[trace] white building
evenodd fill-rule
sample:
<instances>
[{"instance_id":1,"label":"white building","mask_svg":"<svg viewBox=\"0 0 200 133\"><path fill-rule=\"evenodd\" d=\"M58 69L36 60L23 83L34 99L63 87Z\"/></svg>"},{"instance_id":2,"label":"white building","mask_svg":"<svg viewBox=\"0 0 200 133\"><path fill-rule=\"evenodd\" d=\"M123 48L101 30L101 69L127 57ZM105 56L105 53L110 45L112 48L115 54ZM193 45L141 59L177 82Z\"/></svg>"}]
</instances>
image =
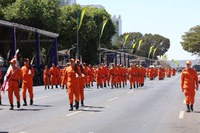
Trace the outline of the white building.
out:
<instances>
[{"instance_id":1,"label":"white building","mask_svg":"<svg viewBox=\"0 0 200 133\"><path fill-rule=\"evenodd\" d=\"M60 5L63 6L76 4L76 0L60 0Z\"/></svg>"},{"instance_id":2,"label":"white building","mask_svg":"<svg viewBox=\"0 0 200 133\"><path fill-rule=\"evenodd\" d=\"M122 34L122 24L121 15L118 16L118 18L115 14L112 18L112 20L114 24L116 27L116 34L113 36L112 41L113 46L114 45L116 41L116 40L118 37L119 36Z\"/></svg>"}]
</instances>

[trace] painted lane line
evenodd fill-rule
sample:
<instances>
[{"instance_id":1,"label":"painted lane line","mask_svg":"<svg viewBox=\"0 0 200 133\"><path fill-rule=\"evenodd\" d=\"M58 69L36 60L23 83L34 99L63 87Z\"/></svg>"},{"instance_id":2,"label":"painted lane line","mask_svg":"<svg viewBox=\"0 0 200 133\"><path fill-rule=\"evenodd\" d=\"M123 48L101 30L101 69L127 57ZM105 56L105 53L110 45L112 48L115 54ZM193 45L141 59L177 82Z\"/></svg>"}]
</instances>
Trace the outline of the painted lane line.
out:
<instances>
[{"instance_id":1,"label":"painted lane line","mask_svg":"<svg viewBox=\"0 0 200 133\"><path fill-rule=\"evenodd\" d=\"M106 101L108 101L108 102L118 99L118 97L115 97L110 99Z\"/></svg>"},{"instance_id":2,"label":"painted lane line","mask_svg":"<svg viewBox=\"0 0 200 133\"><path fill-rule=\"evenodd\" d=\"M127 93L127 94L131 94L135 91L130 91L128 92Z\"/></svg>"},{"instance_id":3,"label":"painted lane line","mask_svg":"<svg viewBox=\"0 0 200 133\"><path fill-rule=\"evenodd\" d=\"M82 112L83 111L79 111L66 115L67 117L75 115Z\"/></svg>"},{"instance_id":4,"label":"painted lane line","mask_svg":"<svg viewBox=\"0 0 200 133\"><path fill-rule=\"evenodd\" d=\"M48 97L50 96L45 96L41 97L35 98L35 100L43 99Z\"/></svg>"},{"instance_id":5,"label":"painted lane line","mask_svg":"<svg viewBox=\"0 0 200 133\"><path fill-rule=\"evenodd\" d=\"M180 111L179 115L179 119L184 119L184 111Z\"/></svg>"}]
</instances>

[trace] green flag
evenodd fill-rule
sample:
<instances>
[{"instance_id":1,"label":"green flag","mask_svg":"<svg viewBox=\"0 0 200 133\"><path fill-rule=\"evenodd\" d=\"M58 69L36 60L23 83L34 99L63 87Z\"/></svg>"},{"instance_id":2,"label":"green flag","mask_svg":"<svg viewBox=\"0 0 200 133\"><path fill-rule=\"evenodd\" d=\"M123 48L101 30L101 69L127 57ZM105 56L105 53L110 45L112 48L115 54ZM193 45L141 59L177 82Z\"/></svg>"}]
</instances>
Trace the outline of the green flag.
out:
<instances>
[{"instance_id":1,"label":"green flag","mask_svg":"<svg viewBox=\"0 0 200 133\"><path fill-rule=\"evenodd\" d=\"M152 50L154 46L155 45L152 45L149 50L148 58L149 58L152 52Z\"/></svg>"},{"instance_id":2,"label":"green flag","mask_svg":"<svg viewBox=\"0 0 200 133\"><path fill-rule=\"evenodd\" d=\"M86 11L87 7L84 7L81 11L79 16L78 19L78 24L77 31L78 29L78 32L81 27L84 16L84 15Z\"/></svg>"},{"instance_id":3,"label":"green flag","mask_svg":"<svg viewBox=\"0 0 200 133\"><path fill-rule=\"evenodd\" d=\"M103 20L102 26L101 28L100 39L102 37L104 29L108 21L108 19L104 20Z\"/></svg>"},{"instance_id":4,"label":"green flag","mask_svg":"<svg viewBox=\"0 0 200 133\"><path fill-rule=\"evenodd\" d=\"M155 48L153 52L153 59L155 56L155 54L157 50L157 48Z\"/></svg>"},{"instance_id":5,"label":"green flag","mask_svg":"<svg viewBox=\"0 0 200 133\"><path fill-rule=\"evenodd\" d=\"M128 33L125 37L125 39L123 45L124 47L126 44L126 42L129 36L129 35Z\"/></svg>"},{"instance_id":6,"label":"green flag","mask_svg":"<svg viewBox=\"0 0 200 133\"><path fill-rule=\"evenodd\" d=\"M141 39L139 42L137 51L140 50L140 46L141 46L143 40Z\"/></svg>"}]
</instances>

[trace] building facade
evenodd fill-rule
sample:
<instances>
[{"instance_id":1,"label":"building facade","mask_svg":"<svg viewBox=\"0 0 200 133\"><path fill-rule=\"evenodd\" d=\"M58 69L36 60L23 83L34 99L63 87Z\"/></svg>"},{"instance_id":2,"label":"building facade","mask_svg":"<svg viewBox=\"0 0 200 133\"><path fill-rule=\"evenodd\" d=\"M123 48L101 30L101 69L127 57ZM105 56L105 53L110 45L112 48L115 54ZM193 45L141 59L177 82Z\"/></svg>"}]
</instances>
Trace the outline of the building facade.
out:
<instances>
[{"instance_id":1,"label":"building facade","mask_svg":"<svg viewBox=\"0 0 200 133\"><path fill-rule=\"evenodd\" d=\"M112 18L112 21L116 27L116 34L113 36L112 41L113 46L115 44L118 37L119 36L122 34L122 22L121 15L118 16L118 18L115 14Z\"/></svg>"},{"instance_id":2,"label":"building facade","mask_svg":"<svg viewBox=\"0 0 200 133\"><path fill-rule=\"evenodd\" d=\"M60 0L60 5L63 6L76 4L76 0Z\"/></svg>"}]
</instances>

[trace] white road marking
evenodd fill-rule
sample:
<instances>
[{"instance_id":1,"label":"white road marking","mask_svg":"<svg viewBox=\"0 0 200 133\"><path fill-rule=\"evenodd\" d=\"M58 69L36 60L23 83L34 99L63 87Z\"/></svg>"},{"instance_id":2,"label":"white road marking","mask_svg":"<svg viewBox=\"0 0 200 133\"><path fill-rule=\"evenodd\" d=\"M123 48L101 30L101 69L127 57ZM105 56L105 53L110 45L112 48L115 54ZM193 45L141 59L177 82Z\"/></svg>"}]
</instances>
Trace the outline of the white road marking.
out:
<instances>
[{"instance_id":1,"label":"white road marking","mask_svg":"<svg viewBox=\"0 0 200 133\"><path fill-rule=\"evenodd\" d=\"M70 114L66 115L67 117L75 115L83 111L76 111L78 112L74 112Z\"/></svg>"},{"instance_id":2,"label":"white road marking","mask_svg":"<svg viewBox=\"0 0 200 133\"><path fill-rule=\"evenodd\" d=\"M184 111L180 111L179 115L179 119L184 119Z\"/></svg>"},{"instance_id":3,"label":"white road marking","mask_svg":"<svg viewBox=\"0 0 200 133\"><path fill-rule=\"evenodd\" d=\"M131 94L135 91L130 91L128 92L127 93L127 94Z\"/></svg>"},{"instance_id":4,"label":"white road marking","mask_svg":"<svg viewBox=\"0 0 200 133\"><path fill-rule=\"evenodd\" d=\"M18 132L21 133L26 133L24 132Z\"/></svg>"},{"instance_id":5,"label":"white road marking","mask_svg":"<svg viewBox=\"0 0 200 133\"><path fill-rule=\"evenodd\" d=\"M88 132L91 133L95 133L93 132Z\"/></svg>"},{"instance_id":6,"label":"white road marking","mask_svg":"<svg viewBox=\"0 0 200 133\"><path fill-rule=\"evenodd\" d=\"M49 96L45 96L41 97L35 98L35 100L43 99L48 97Z\"/></svg>"},{"instance_id":7,"label":"white road marking","mask_svg":"<svg viewBox=\"0 0 200 133\"><path fill-rule=\"evenodd\" d=\"M118 97L115 97L110 99L106 101L108 101L108 102L118 99Z\"/></svg>"},{"instance_id":8,"label":"white road marking","mask_svg":"<svg viewBox=\"0 0 200 133\"><path fill-rule=\"evenodd\" d=\"M93 115L95 113L91 112L90 115Z\"/></svg>"}]
</instances>

